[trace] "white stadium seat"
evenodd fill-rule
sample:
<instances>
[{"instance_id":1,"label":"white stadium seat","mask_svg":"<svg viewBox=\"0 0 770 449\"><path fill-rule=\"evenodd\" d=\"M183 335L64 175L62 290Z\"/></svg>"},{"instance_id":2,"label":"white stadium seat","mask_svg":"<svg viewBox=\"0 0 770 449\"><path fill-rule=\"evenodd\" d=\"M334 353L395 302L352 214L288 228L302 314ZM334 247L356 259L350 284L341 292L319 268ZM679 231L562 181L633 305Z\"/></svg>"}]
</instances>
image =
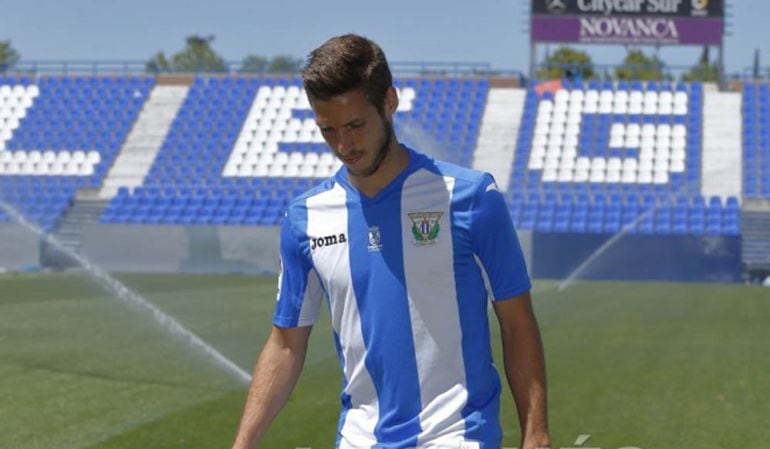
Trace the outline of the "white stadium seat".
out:
<instances>
[{"instance_id":1,"label":"white stadium seat","mask_svg":"<svg viewBox=\"0 0 770 449\"><path fill-rule=\"evenodd\" d=\"M560 165L560 161L558 157L546 157L544 164L544 169L547 170L556 170L558 169Z\"/></svg>"},{"instance_id":2,"label":"white stadium seat","mask_svg":"<svg viewBox=\"0 0 770 449\"><path fill-rule=\"evenodd\" d=\"M530 162L529 160L528 168L531 170L540 170L543 168L544 164L544 158L534 158L530 157Z\"/></svg>"},{"instance_id":3,"label":"white stadium seat","mask_svg":"<svg viewBox=\"0 0 770 449\"><path fill-rule=\"evenodd\" d=\"M252 173L245 176L265 177L269 175L270 173L270 169L268 166L264 165L259 165L250 172Z\"/></svg>"},{"instance_id":4,"label":"white stadium seat","mask_svg":"<svg viewBox=\"0 0 770 449\"><path fill-rule=\"evenodd\" d=\"M576 169L575 172L573 179L574 182L587 182L589 179L589 171L584 169Z\"/></svg>"},{"instance_id":5,"label":"white stadium seat","mask_svg":"<svg viewBox=\"0 0 770 449\"><path fill-rule=\"evenodd\" d=\"M542 179L544 182L553 182L557 180L558 174L557 170L552 168L548 169L544 169Z\"/></svg>"},{"instance_id":6,"label":"white stadium seat","mask_svg":"<svg viewBox=\"0 0 770 449\"><path fill-rule=\"evenodd\" d=\"M574 175L573 170L563 168L559 170L557 181L562 182L572 182L574 178Z\"/></svg>"},{"instance_id":7,"label":"white stadium seat","mask_svg":"<svg viewBox=\"0 0 770 449\"><path fill-rule=\"evenodd\" d=\"M619 183L621 180L621 172L619 171L612 171L608 170L607 172L605 181L608 183Z\"/></svg>"},{"instance_id":8,"label":"white stadium seat","mask_svg":"<svg viewBox=\"0 0 770 449\"><path fill-rule=\"evenodd\" d=\"M90 176L94 174L94 168L92 164L86 162L80 165L79 175L82 176Z\"/></svg>"},{"instance_id":9,"label":"white stadium seat","mask_svg":"<svg viewBox=\"0 0 770 449\"><path fill-rule=\"evenodd\" d=\"M605 182L606 175L604 171L594 171L592 170L590 175L589 182L594 183L601 183Z\"/></svg>"},{"instance_id":10,"label":"white stadium seat","mask_svg":"<svg viewBox=\"0 0 770 449\"><path fill-rule=\"evenodd\" d=\"M286 168L282 176L289 177L298 177L300 172L299 167L298 165L289 164Z\"/></svg>"},{"instance_id":11,"label":"white stadium seat","mask_svg":"<svg viewBox=\"0 0 770 449\"><path fill-rule=\"evenodd\" d=\"M28 160L25 160L21 165L20 169L20 173L24 175L30 175L35 174L36 170L36 163Z\"/></svg>"},{"instance_id":12,"label":"white stadium seat","mask_svg":"<svg viewBox=\"0 0 770 449\"><path fill-rule=\"evenodd\" d=\"M575 169L578 170L589 170L591 166L591 161L589 158L585 157L582 157L578 158L575 165Z\"/></svg>"},{"instance_id":13,"label":"white stadium seat","mask_svg":"<svg viewBox=\"0 0 770 449\"><path fill-rule=\"evenodd\" d=\"M76 163L81 163L85 162L86 158L85 152L81 151L82 150L77 150L72 153L71 161L75 162Z\"/></svg>"},{"instance_id":14,"label":"white stadium seat","mask_svg":"<svg viewBox=\"0 0 770 449\"><path fill-rule=\"evenodd\" d=\"M653 182L656 184L665 184L669 182L669 179L668 170L664 171L657 171L655 172Z\"/></svg>"},{"instance_id":15,"label":"white stadium seat","mask_svg":"<svg viewBox=\"0 0 770 449\"><path fill-rule=\"evenodd\" d=\"M582 103L582 102L585 97L584 91L579 89L575 89L570 91L569 96L570 94L570 103L573 104L578 104Z\"/></svg>"},{"instance_id":16,"label":"white stadium seat","mask_svg":"<svg viewBox=\"0 0 770 449\"><path fill-rule=\"evenodd\" d=\"M654 165L653 160L651 159L640 159L638 166L638 171L640 172L651 171Z\"/></svg>"},{"instance_id":17,"label":"white stadium seat","mask_svg":"<svg viewBox=\"0 0 770 449\"><path fill-rule=\"evenodd\" d=\"M637 181L638 183L643 184L648 184L652 183L653 179L652 170L641 170L638 172Z\"/></svg>"},{"instance_id":18,"label":"white stadium seat","mask_svg":"<svg viewBox=\"0 0 770 449\"><path fill-rule=\"evenodd\" d=\"M300 170L298 176L303 177L312 177L314 176L316 171L316 167L314 166L303 165Z\"/></svg>"},{"instance_id":19,"label":"white stadium seat","mask_svg":"<svg viewBox=\"0 0 770 449\"><path fill-rule=\"evenodd\" d=\"M679 173L684 172L685 168L685 164L683 159L681 160L672 160L670 167L670 171L675 173Z\"/></svg>"},{"instance_id":20,"label":"white stadium seat","mask_svg":"<svg viewBox=\"0 0 770 449\"><path fill-rule=\"evenodd\" d=\"M679 149L673 148L671 152L671 161L674 162L679 161L684 162L686 159L686 151L683 149Z\"/></svg>"},{"instance_id":21,"label":"white stadium seat","mask_svg":"<svg viewBox=\"0 0 770 449\"><path fill-rule=\"evenodd\" d=\"M27 153L22 151L18 151L13 153L13 160L19 164L26 162L27 158Z\"/></svg>"}]
</instances>

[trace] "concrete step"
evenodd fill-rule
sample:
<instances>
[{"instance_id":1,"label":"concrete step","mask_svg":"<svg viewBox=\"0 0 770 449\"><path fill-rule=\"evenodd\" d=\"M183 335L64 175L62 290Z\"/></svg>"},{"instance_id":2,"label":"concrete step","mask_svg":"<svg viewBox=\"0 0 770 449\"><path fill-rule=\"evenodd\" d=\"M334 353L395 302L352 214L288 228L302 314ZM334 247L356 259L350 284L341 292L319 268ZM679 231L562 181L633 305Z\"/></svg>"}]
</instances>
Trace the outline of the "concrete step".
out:
<instances>
[{"instance_id":1,"label":"concrete step","mask_svg":"<svg viewBox=\"0 0 770 449\"><path fill-rule=\"evenodd\" d=\"M143 135L138 137L134 137L126 141L126 147L140 147L145 148L150 147L150 148L155 146L163 140L163 136L159 135L155 136L149 136Z\"/></svg>"},{"instance_id":2,"label":"concrete step","mask_svg":"<svg viewBox=\"0 0 770 449\"><path fill-rule=\"evenodd\" d=\"M146 129L137 128L137 132L141 134L142 138L148 138L157 139L166 137L165 136L163 128L159 130L155 127ZM134 144L138 137L132 136L126 139L126 145Z\"/></svg>"},{"instance_id":3,"label":"concrete step","mask_svg":"<svg viewBox=\"0 0 770 449\"><path fill-rule=\"evenodd\" d=\"M122 155L122 157L129 157L133 159L151 158L155 156L153 149L148 147L135 147L131 148L128 148L123 151L125 151Z\"/></svg>"},{"instance_id":4,"label":"concrete step","mask_svg":"<svg viewBox=\"0 0 770 449\"><path fill-rule=\"evenodd\" d=\"M145 171L140 169L142 167L127 167L113 173L115 178L133 178L138 176L142 177Z\"/></svg>"},{"instance_id":5,"label":"concrete step","mask_svg":"<svg viewBox=\"0 0 770 449\"><path fill-rule=\"evenodd\" d=\"M189 89L188 87L159 85L155 87L132 129L127 140L106 177L98 197L108 199L114 196L120 186L135 186L141 184L149 171L173 121L176 116Z\"/></svg>"},{"instance_id":6,"label":"concrete step","mask_svg":"<svg viewBox=\"0 0 770 449\"><path fill-rule=\"evenodd\" d=\"M515 144L519 130L521 116L526 97L525 89L499 88L492 88L488 95L480 128L478 141L473 161L473 168L491 173L502 190L507 190L514 157Z\"/></svg>"}]
</instances>

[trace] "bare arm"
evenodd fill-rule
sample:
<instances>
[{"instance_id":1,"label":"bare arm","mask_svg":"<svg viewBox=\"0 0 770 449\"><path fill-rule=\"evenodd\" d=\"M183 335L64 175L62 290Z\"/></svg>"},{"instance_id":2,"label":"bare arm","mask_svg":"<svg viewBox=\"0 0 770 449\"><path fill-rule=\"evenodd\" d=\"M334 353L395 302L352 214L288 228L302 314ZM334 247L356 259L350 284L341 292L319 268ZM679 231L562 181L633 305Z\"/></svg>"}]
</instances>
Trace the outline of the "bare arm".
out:
<instances>
[{"instance_id":1,"label":"bare arm","mask_svg":"<svg viewBox=\"0 0 770 449\"><path fill-rule=\"evenodd\" d=\"M285 404L298 379L304 363L309 337L312 327L303 327L288 329L273 327L272 332L260 355L253 372L253 376L237 436L232 449L252 449L259 442L270 424Z\"/></svg>"},{"instance_id":2,"label":"bare arm","mask_svg":"<svg viewBox=\"0 0 770 449\"><path fill-rule=\"evenodd\" d=\"M550 446L547 417L547 405L545 365L543 349L538 326L532 309L530 293L526 293L520 296L503 301L497 301L493 304L500 326L506 376L514 397L519 418L522 438L521 449L532 449Z\"/></svg>"}]
</instances>

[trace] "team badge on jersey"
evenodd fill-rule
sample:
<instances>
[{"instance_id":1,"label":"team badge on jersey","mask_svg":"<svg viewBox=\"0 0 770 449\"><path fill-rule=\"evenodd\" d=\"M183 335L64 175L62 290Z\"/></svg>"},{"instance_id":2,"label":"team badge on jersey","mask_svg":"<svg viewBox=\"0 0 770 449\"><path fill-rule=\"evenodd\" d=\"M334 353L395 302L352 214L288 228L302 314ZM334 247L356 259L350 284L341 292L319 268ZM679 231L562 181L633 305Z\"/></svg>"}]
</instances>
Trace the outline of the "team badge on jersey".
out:
<instances>
[{"instance_id":1,"label":"team badge on jersey","mask_svg":"<svg viewBox=\"0 0 770 449\"><path fill-rule=\"evenodd\" d=\"M368 238L369 243L368 248L369 252L373 252L380 251L382 248L380 230L378 226L371 226L369 229L369 240Z\"/></svg>"},{"instance_id":2,"label":"team badge on jersey","mask_svg":"<svg viewBox=\"0 0 770 449\"><path fill-rule=\"evenodd\" d=\"M414 213L407 213L413 225L411 229L415 245L422 246L431 245L435 243L440 231L440 226L439 221L443 214L443 212L418 212Z\"/></svg>"}]
</instances>

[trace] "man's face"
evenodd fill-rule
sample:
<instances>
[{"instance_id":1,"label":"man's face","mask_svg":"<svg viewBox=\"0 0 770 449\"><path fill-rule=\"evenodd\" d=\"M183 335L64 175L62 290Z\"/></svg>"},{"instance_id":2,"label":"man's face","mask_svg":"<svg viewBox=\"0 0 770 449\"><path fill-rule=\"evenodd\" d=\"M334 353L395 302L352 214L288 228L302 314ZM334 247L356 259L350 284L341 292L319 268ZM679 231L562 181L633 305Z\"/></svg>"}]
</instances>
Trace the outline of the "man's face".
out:
<instances>
[{"instance_id":1,"label":"man's face","mask_svg":"<svg viewBox=\"0 0 770 449\"><path fill-rule=\"evenodd\" d=\"M357 89L324 101L314 99L311 103L316 116L316 120L323 137L334 153L346 166L350 175L357 177L367 177L375 173L387 154L393 138L391 103L393 93L389 92L384 111L380 112L375 106L370 103L363 90Z\"/></svg>"}]
</instances>

